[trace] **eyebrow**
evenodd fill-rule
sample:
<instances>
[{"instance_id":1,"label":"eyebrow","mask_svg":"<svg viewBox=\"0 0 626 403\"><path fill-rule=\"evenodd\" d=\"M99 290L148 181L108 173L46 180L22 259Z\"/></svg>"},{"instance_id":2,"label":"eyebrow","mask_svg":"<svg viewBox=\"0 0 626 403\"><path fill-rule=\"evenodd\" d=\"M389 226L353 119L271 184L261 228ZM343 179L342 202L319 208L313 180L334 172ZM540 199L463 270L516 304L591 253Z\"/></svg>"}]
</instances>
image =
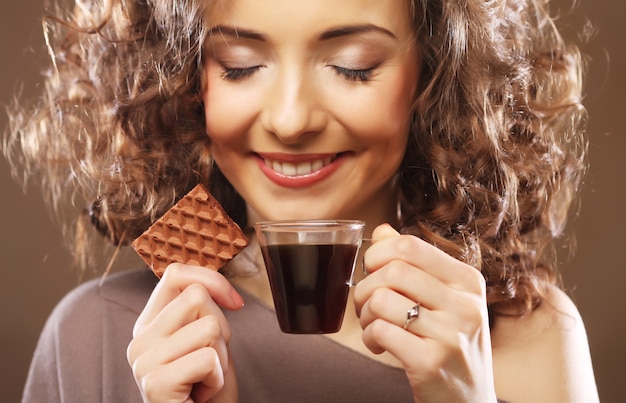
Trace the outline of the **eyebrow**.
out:
<instances>
[{"instance_id":1,"label":"eyebrow","mask_svg":"<svg viewBox=\"0 0 626 403\"><path fill-rule=\"evenodd\" d=\"M266 37L260 33L251 30L241 29L234 27L220 25L212 27L209 31L209 37L216 33L220 34L222 36L228 36L238 38L242 38L255 40L260 41L266 41Z\"/></svg>"},{"instance_id":2,"label":"eyebrow","mask_svg":"<svg viewBox=\"0 0 626 403\"><path fill-rule=\"evenodd\" d=\"M377 25L371 24L360 24L358 25L353 25L343 26L336 28L331 29L324 32L319 36L319 40L327 40L336 38L346 36L364 33L375 32L381 33L386 35L392 38L397 39L396 35L387 29Z\"/></svg>"},{"instance_id":3,"label":"eyebrow","mask_svg":"<svg viewBox=\"0 0 626 403\"><path fill-rule=\"evenodd\" d=\"M319 35L318 40L323 41L329 40L341 37L365 33L376 32L381 33L392 38L397 39L396 35L387 29L377 25L371 24L359 24L353 25L342 26L325 31ZM248 39L264 42L267 40L266 36L258 32L251 30L228 26L219 25L212 27L209 31L209 36L217 33L223 36Z\"/></svg>"}]
</instances>

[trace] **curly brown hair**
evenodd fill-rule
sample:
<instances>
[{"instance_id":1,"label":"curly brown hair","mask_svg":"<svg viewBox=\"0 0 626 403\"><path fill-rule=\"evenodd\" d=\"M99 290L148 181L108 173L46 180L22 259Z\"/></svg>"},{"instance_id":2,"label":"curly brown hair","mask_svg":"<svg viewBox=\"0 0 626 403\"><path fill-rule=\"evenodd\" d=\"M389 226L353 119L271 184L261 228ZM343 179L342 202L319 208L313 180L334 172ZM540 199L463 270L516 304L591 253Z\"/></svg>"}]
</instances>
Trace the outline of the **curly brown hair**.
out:
<instances>
[{"instance_id":1,"label":"curly brown hair","mask_svg":"<svg viewBox=\"0 0 626 403\"><path fill-rule=\"evenodd\" d=\"M401 232L418 235L454 256L480 269L486 278L490 312L524 314L540 303L547 286L559 283L555 258L556 241L562 234L586 167L585 110L581 103L583 65L578 47L564 42L547 7L547 0L467 0L462 2L438 0L410 0L412 20L423 63L408 148L398 175L402 217ZM89 207L78 223L88 220L115 245L123 245L136 237L198 182L205 183L236 221L246 226L245 203L212 163L200 92L202 49L207 33L208 2L192 0L113 0L101 2L77 1L73 9L59 5L44 21L52 64L45 76L45 91L34 106L23 108L16 103L10 111L10 124L4 135L3 151L24 183L34 175L40 176L49 204L57 207L65 197L82 198ZM77 248L80 258L88 255L86 248Z\"/></svg>"}]
</instances>

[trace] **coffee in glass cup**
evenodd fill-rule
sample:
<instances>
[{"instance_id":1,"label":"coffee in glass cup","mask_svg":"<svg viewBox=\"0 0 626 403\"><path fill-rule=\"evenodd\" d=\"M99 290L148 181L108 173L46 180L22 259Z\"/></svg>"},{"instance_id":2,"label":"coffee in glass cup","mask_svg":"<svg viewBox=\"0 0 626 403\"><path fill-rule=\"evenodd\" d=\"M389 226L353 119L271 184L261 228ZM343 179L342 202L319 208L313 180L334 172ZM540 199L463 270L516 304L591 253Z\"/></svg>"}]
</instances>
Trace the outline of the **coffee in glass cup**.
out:
<instances>
[{"instance_id":1,"label":"coffee in glass cup","mask_svg":"<svg viewBox=\"0 0 626 403\"><path fill-rule=\"evenodd\" d=\"M266 267L279 326L283 332L303 334L337 332L341 327L358 252L361 245L365 223L357 220L300 220L296 221L266 221L255 223L255 229Z\"/></svg>"}]
</instances>

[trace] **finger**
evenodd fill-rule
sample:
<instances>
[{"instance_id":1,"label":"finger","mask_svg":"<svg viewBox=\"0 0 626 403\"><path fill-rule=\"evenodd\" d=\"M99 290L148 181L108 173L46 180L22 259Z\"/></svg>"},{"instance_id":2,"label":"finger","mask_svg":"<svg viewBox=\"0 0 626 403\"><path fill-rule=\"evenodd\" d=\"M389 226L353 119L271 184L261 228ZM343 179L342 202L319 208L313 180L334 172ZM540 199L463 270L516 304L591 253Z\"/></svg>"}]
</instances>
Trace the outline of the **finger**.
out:
<instances>
[{"instance_id":1,"label":"finger","mask_svg":"<svg viewBox=\"0 0 626 403\"><path fill-rule=\"evenodd\" d=\"M195 283L203 285L208 291L212 298L221 306L228 309L240 309L243 305L243 299L225 277L219 273L200 267L174 263L169 266L150 297L145 307L137 321L137 326L141 326L152 321L159 312L186 288L191 284Z\"/></svg>"},{"instance_id":2,"label":"finger","mask_svg":"<svg viewBox=\"0 0 626 403\"><path fill-rule=\"evenodd\" d=\"M386 351L391 352L390 347L392 343L398 342L403 343L403 347L407 349L415 348L415 344L423 341L417 336L407 332L393 323L380 319L376 319L370 323L363 329L362 340L366 347L375 354L380 354ZM406 357L397 357L403 363Z\"/></svg>"},{"instance_id":3,"label":"finger","mask_svg":"<svg viewBox=\"0 0 626 403\"><path fill-rule=\"evenodd\" d=\"M398 327L403 328L407 322L407 317L408 311L416 305L416 302L405 297L388 289L377 289L364 305L359 319L362 328L364 329L376 320L380 319L390 323ZM440 315L436 312L429 311L425 306L420 306L419 311L419 316L408 323L408 327L405 330L424 338L436 338L441 333L439 329L447 329L448 327L440 326ZM420 326L417 320L429 322L429 327L424 327Z\"/></svg>"},{"instance_id":4,"label":"finger","mask_svg":"<svg viewBox=\"0 0 626 403\"><path fill-rule=\"evenodd\" d=\"M191 395L193 402L205 402L212 401L210 403L233 402L233 396L237 396L237 384L234 370L227 370L224 375L224 385L216 396L215 392L211 388L202 383L196 383L193 387ZM232 358L229 361L229 368L233 368Z\"/></svg>"},{"instance_id":5,"label":"finger","mask_svg":"<svg viewBox=\"0 0 626 403\"><path fill-rule=\"evenodd\" d=\"M205 316L195 321L180 329L170 337L162 339L153 344L153 347L143 353L133 361L133 371L137 377L143 377L155 368L171 363L182 357L195 351L207 347L213 348L217 353L222 367L224 371L228 371L228 355L226 342L222 336L221 329L217 319L212 316Z\"/></svg>"},{"instance_id":6,"label":"finger","mask_svg":"<svg viewBox=\"0 0 626 403\"><path fill-rule=\"evenodd\" d=\"M177 347L173 350L173 354L171 358L182 356L204 347L211 347L217 352L223 372L227 372L229 364L229 358L227 346L229 338L224 337L224 328L215 316L205 316L179 330L170 338L170 342Z\"/></svg>"},{"instance_id":7,"label":"finger","mask_svg":"<svg viewBox=\"0 0 626 403\"><path fill-rule=\"evenodd\" d=\"M202 317L209 316L216 318L222 335L227 342L231 336L229 325L222 312L212 299L207 290L201 285L196 283L189 286L179 295L160 311L154 319L148 323L137 321L134 328L134 338L129 346L127 356L131 364L145 351L146 347L151 348L162 340L167 339L178 330Z\"/></svg>"},{"instance_id":8,"label":"finger","mask_svg":"<svg viewBox=\"0 0 626 403\"><path fill-rule=\"evenodd\" d=\"M375 228L372 234L372 241L375 242L385 239L392 238L400 236L400 235L390 224L386 223L380 225Z\"/></svg>"},{"instance_id":9,"label":"finger","mask_svg":"<svg viewBox=\"0 0 626 403\"><path fill-rule=\"evenodd\" d=\"M224 384L224 375L217 352L213 348L205 347L186 355L167 365L162 366L141 379L143 391L149 401L185 401L190 397L193 385L200 382L205 386L206 394L209 398L219 392Z\"/></svg>"},{"instance_id":10,"label":"finger","mask_svg":"<svg viewBox=\"0 0 626 403\"><path fill-rule=\"evenodd\" d=\"M381 224L375 228L372 234L371 242L373 244L387 238L393 238L401 235L389 224ZM369 268L365 259L366 254L364 254L361 261L363 273L367 276L374 271Z\"/></svg>"},{"instance_id":11,"label":"finger","mask_svg":"<svg viewBox=\"0 0 626 403\"><path fill-rule=\"evenodd\" d=\"M153 333L157 336L168 336L172 334L182 327L192 322L201 317L209 315L214 316L218 319L227 340L231 339L230 338L229 326L223 313L207 290L200 284L194 283L185 288L181 293L158 313L150 324L151 333Z\"/></svg>"},{"instance_id":12,"label":"finger","mask_svg":"<svg viewBox=\"0 0 626 403\"><path fill-rule=\"evenodd\" d=\"M454 288L474 292L482 292L484 288L484 278L477 269L458 260L432 245L417 237L410 235L402 235L394 237L389 236L373 243L364 254L364 261L369 273L375 272L393 260L401 260L422 270L434 276L446 284ZM384 229L385 234L389 234L388 229Z\"/></svg>"},{"instance_id":13,"label":"finger","mask_svg":"<svg viewBox=\"0 0 626 403\"><path fill-rule=\"evenodd\" d=\"M359 313L360 324L363 329L376 319L381 319L394 324L401 325L403 320L400 307L416 304L411 300L402 295L395 292L387 288L377 288L364 303Z\"/></svg>"},{"instance_id":14,"label":"finger","mask_svg":"<svg viewBox=\"0 0 626 403\"><path fill-rule=\"evenodd\" d=\"M432 354L434 344L427 339L423 339L411 333L405 331L401 328L392 323L380 319L373 322L365 328L362 335L362 339L367 348L375 354L379 354L386 351L396 357L402 364L403 368L408 372L415 368L416 364L418 365L425 364L427 356ZM425 369L426 365L422 365Z\"/></svg>"},{"instance_id":15,"label":"finger","mask_svg":"<svg viewBox=\"0 0 626 403\"><path fill-rule=\"evenodd\" d=\"M433 276L403 261L393 260L386 265L383 270L378 270L359 282L354 289L354 299L357 315L359 315L363 306L371 297L376 290L387 288L402 295L412 301L416 301L430 309L437 310L449 309L456 300L454 290Z\"/></svg>"},{"instance_id":16,"label":"finger","mask_svg":"<svg viewBox=\"0 0 626 403\"><path fill-rule=\"evenodd\" d=\"M376 292L373 296L364 306L360 320L361 327L365 329L376 320L382 320L408 332L425 339L435 340L448 345L455 342L455 336L461 333L463 329L469 328L452 313L441 311L433 311L402 296L386 290L386 292ZM418 305L418 316L410 319L408 315ZM473 328L481 325L474 323Z\"/></svg>"}]
</instances>

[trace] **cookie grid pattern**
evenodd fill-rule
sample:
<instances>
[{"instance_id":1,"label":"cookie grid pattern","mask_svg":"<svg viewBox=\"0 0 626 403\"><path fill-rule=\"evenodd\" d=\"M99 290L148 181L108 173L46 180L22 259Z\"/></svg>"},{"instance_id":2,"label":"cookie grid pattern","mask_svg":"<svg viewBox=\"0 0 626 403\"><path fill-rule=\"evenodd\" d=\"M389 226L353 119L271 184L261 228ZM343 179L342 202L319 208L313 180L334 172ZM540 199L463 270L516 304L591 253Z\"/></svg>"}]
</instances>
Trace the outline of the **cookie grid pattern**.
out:
<instances>
[{"instance_id":1,"label":"cookie grid pattern","mask_svg":"<svg viewBox=\"0 0 626 403\"><path fill-rule=\"evenodd\" d=\"M169 264L176 262L206 267L217 271L235 256L248 244L248 240L239 227L228 215L203 185L199 184L195 187L140 236L132 242L132 246L158 277L161 277Z\"/></svg>"}]
</instances>

